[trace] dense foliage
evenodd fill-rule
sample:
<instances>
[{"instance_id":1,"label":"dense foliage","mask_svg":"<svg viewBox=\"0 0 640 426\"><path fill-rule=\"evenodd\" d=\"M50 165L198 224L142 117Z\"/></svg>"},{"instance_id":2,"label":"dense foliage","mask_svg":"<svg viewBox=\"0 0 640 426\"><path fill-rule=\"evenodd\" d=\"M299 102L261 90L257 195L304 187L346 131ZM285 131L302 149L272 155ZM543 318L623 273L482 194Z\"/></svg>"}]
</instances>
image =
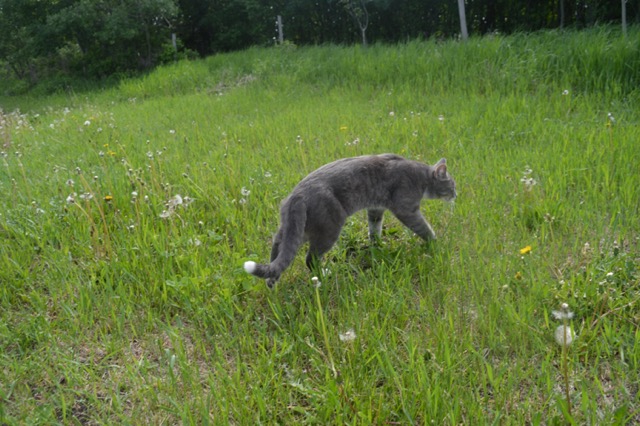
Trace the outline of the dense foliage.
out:
<instances>
[{"instance_id":1,"label":"dense foliage","mask_svg":"<svg viewBox=\"0 0 640 426\"><path fill-rule=\"evenodd\" d=\"M14 92L47 78L64 87L70 78L102 78L126 72L144 70L177 57L209 54L274 43L277 36L275 22L278 15L282 16L285 40L290 43L305 44L372 42L394 42L417 38L444 38L457 36L460 26L457 0L445 0L159 0L0 0L0 26L3 36L0 40L0 62L4 75L19 79L23 84L12 88ZM506 33L572 26L583 27L605 22L619 22L621 18L620 0L547 0L534 2L529 0L467 0L465 8L470 34L482 34L495 31ZM637 22L640 17L639 0L631 0L627 6L628 21Z\"/></svg>"}]
</instances>

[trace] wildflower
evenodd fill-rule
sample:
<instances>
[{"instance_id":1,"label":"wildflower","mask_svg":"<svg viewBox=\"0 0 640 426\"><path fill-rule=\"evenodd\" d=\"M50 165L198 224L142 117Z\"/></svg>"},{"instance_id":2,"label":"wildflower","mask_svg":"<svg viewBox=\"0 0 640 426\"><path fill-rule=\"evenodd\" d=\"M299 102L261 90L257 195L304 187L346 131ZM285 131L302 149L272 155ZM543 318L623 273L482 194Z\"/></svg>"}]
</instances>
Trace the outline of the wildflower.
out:
<instances>
[{"instance_id":1,"label":"wildflower","mask_svg":"<svg viewBox=\"0 0 640 426\"><path fill-rule=\"evenodd\" d=\"M272 176L272 174L268 171L264 173L264 177L267 178L271 178Z\"/></svg>"},{"instance_id":2,"label":"wildflower","mask_svg":"<svg viewBox=\"0 0 640 426\"><path fill-rule=\"evenodd\" d=\"M92 123L88 120L87 119L84 123L84 126L90 126L91 124Z\"/></svg>"},{"instance_id":3,"label":"wildflower","mask_svg":"<svg viewBox=\"0 0 640 426\"><path fill-rule=\"evenodd\" d=\"M556 328L554 335L556 342L561 346L566 347L570 345L577 336L570 326L566 325L561 325Z\"/></svg>"},{"instance_id":4,"label":"wildflower","mask_svg":"<svg viewBox=\"0 0 640 426\"><path fill-rule=\"evenodd\" d=\"M514 277L517 280L521 280L523 277L521 272L519 271L517 272L516 273Z\"/></svg>"},{"instance_id":5,"label":"wildflower","mask_svg":"<svg viewBox=\"0 0 640 426\"><path fill-rule=\"evenodd\" d=\"M73 179L69 179L66 181L66 185L70 186L74 186L75 183Z\"/></svg>"},{"instance_id":6,"label":"wildflower","mask_svg":"<svg viewBox=\"0 0 640 426\"><path fill-rule=\"evenodd\" d=\"M100 156L98 157L104 157L105 153L103 151L99 151L98 155Z\"/></svg>"},{"instance_id":7,"label":"wildflower","mask_svg":"<svg viewBox=\"0 0 640 426\"><path fill-rule=\"evenodd\" d=\"M173 215L173 210L169 209L171 210L163 210L159 217L164 219L168 218Z\"/></svg>"},{"instance_id":8,"label":"wildflower","mask_svg":"<svg viewBox=\"0 0 640 426\"><path fill-rule=\"evenodd\" d=\"M344 333L339 333L339 339L343 342L348 343L354 341L356 337L356 335L353 329L349 329Z\"/></svg>"},{"instance_id":9,"label":"wildflower","mask_svg":"<svg viewBox=\"0 0 640 426\"><path fill-rule=\"evenodd\" d=\"M527 254L531 252L532 248L530 245L527 245L527 246L521 249L520 250L520 254L523 255Z\"/></svg>"},{"instance_id":10,"label":"wildflower","mask_svg":"<svg viewBox=\"0 0 640 426\"><path fill-rule=\"evenodd\" d=\"M92 199L93 198L93 194L89 192L86 192L80 195L79 196L80 199L85 200L87 201Z\"/></svg>"},{"instance_id":11,"label":"wildflower","mask_svg":"<svg viewBox=\"0 0 640 426\"><path fill-rule=\"evenodd\" d=\"M167 204L169 208L169 209L173 210L176 206L184 204L183 203L183 199L180 194L176 194L174 197L169 200Z\"/></svg>"},{"instance_id":12,"label":"wildflower","mask_svg":"<svg viewBox=\"0 0 640 426\"><path fill-rule=\"evenodd\" d=\"M315 276L311 278L313 285L315 288L319 288L321 286L321 282L319 280L317 276Z\"/></svg>"},{"instance_id":13,"label":"wildflower","mask_svg":"<svg viewBox=\"0 0 640 426\"><path fill-rule=\"evenodd\" d=\"M74 194L70 194L66 199L66 202L69 204L73 204L75 203L75 199L76 193L72 193Z\"/></svg>"},{"instance_id":14,"label":"wildflower","mask_svg":"<svg viewBox=\"0 0 640 426\"><path fill-rule=\"evenodd\" d=\"M345 131L349 128L346 126L340 126L339 130L341 131Z\"/></svg>"},{"instance_id":15,"label":"wildflower","mask_svg":"<svg viewBox=\"0 0 640 426\"><path fill-rule=\"evenodd\" d=\"M519 180L525 185L525 189L528 191L530 191L537 183L535 179L528 177L524 177Z\"/></svg>"},{"instance_id":16,"label":"wildflower","mask_svg":"<svg viewBox=\"0 0 640 426\"><path fill-rule=\"evenodd\" d=\"M394 117L395 116L395 112L394 111L390 111L389 114L390 117Z\"/></svg>"},{"instance_id":17,"label":"wildflower","mask_svg":"<svg viewBox=\"0 0 640 426\"><path fill-rule=\"evenodd\" d=\"M104 201L108 203L111 203L109 202L113 201L113 196L111 195L107 195L104 197Z\"/></svg>"},{"instance_id":18,"label":"wildflower","mask_svg":"<svg viewBox=\"0 0 640 426\"><path fill-rule=\"evenodd\" d=\"M567 303L563 303L561 306L561 310L559 311L554 310L552 313L553 317L557 320L565 320L572 319L574 315L574 313L570 311L569 312L569 307Z\"/></svg>"},{"instance_id":19,"label":"wildflower","mask_svg":"<svg viewBox=\"0 0 640 426\"><path fill-rule=\"evenodd\" d=\"M172 129L170 130L169 131L170 134L175 134L176 132L176 131Z\"/></svg>"},{"instance_id":20,"label":"wildflower","mask_svg":"<svg viewBox=\"0 0 640 426\"><path fill-rule=\"evenodd\" d=\"M444 122L445 118L444 115L440 114L438 117L438 119L440 122Z\"/></svg>"},{"instance_id":21,"label":"wildflower","mask_svg":"<svg viewBox=\"0 0 640 426\"><path fill-rule=\"evenodd\" d=\"M563 89L562 95L565 96L569 95L569 90L565 89L564 91Z\"/></svg>"},{"instance_id":22,"label":"wildflower","mask_svg":"<svg viewBox=\"0 0 640 426\"><path fill-rule=\"evenodd\" d=\"M614 117L610 111L607 115L608 119L610 124L608 125L612 125L615 124L615 120L616 121Z\"/></svg>"},{"instance_id":23,"label":"wildflower","mask_svg":"<svg viewBox=\"0 0 640 426\"><path fill-rule=\"evenodd\" d=\"M250 192L250 190L249 190L244 187L242 187L241 192L242 196L245 197L249 196Z\"/></svg>"}]
</instances>

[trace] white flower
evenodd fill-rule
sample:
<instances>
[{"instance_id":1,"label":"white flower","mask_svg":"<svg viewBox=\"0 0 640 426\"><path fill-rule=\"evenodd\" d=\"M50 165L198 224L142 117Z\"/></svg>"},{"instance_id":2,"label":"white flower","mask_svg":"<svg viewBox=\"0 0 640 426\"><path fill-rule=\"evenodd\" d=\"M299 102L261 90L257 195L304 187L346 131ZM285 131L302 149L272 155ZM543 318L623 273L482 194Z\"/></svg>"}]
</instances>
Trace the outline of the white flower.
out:
<instances>
[{"instance_id":1,"label":"white flower","mask_svg":"<svg viewBox=\"0 0 640 426\"><path fill-rule=\"evenodd\" d=\"M568 320L573 318L574 317L574 313L568 310L568 304L564 303L561 306L561 310L559 311L554 310L552 313L553 317L557 320Z\"/></svg>"},{"instance_id":2,"label":"white flower","mask_svg":"<svg viewBox=\"0 0 640 426\"><path fill-rule=\"evenodd\" d=\"M159 216L159 217L164 219L168 218L173 215L173 210L169 209L171 210L163 210L163 211Z\"/></svg>"},{"instance_id":3,"label":"white flower","mask_svg":"<svg viewBox=\"0 0 640 426\"><path fill-rule=\"evenodd\" d=\"M243 197L247 197L250 193L250 190L249 190L244 187L243 186L241 190L241 194Z\"/></svg>"},{"instance_id":4,"label":"white flower","mask_svg":"<svg viewBox=\"0 0 640 426\"><path fill-rule=\"evenodd\" d=\"M71 204L75 203L75 193L71 194L66 198L66 202L69 204Z\"/></svg>"},{"instance_id":5,"label":"white flower","mask_svg":"<svg viewBox=\"0 0 640 426\"><path fill-rule=\"evenodd\" d=\"M174 209L176 206L184 204L183 203L183 199L180 194L176 194L174 197L169 200L167 204L170 209Z\"/></svg>"},{"instance_id":6,"label":"white flower","mask_svg":"<svg viewBox=\"0 0 640 426\"><path fill-rule=\"evenodd\" d=\"M438 117L438 119L440 122L444 122L445 118L444 115L440 114Z\"/></svg>"},{"instance_id":7,"label":"white flower","mask_svg":"<svg viewBox=\"0 0 640 426\"><path fill-rule=\"evenodd\" d=\"M344 333L339 333L339 337L341 341L346 343L351 342L356 339L356 335L353 329L349 329Z\"/></svg>"},{"instance_id":8,"label":"white flower","mask_svg":"<svg viewBox=\"0 0 640 426\"><path fill-rule=\"evenodd\" d=\"M564 91L563 89L562 95L565 96L569 95L569 90L565 89Z\"/></svg>"},{"instance_id":9,"label":"white flower","mask_svg":"<svg viewBox=\"0 0 640 426\"><path fill-rule=\"evenodd\" d=\"M577 336L570 326L562 325L556 328L554 335L556 342L561 346L565 347L570 345Z\"/></svg>"},{"instance_id":10,"label":"white flower","mask_svg":"<svg viewBox=\"0 0 640 426\"><path fill-rule=\"evenodd\" d=\"M169 131L170 134L175 134L176 132L176 131L172 129L170 130Z\"/></svg>"},{"instance_id":11,"label":"white flower","mask_svg":"<svg viewBox=\"0 0 640 426\"><path fill-rule=\"evenodd\" d=\"M611 112L610 112L606 115L608 115L608 118L611 123L611 124L615 124L615 119Z\"/></svg>"},{"instance_id":12,"label":"white flower","mask_svg":"<svg viewBox=\"0 0 640 426\"><path fill-rule=\"evenodd\" d=\"M313 285L315 288L319 288L321 286L321 282L319 280L317 276L315 276L311 278Z\"/></svg>"},{"instance_id":13,"label":"white flower","mask_svg":"<svg viewBox=\"0 0 640 426\"><path fill-rule=\"evenodd\" d=\"M389 114L390 117L394 117L395 116L395 112L394 111L390 111Z\"/></svg>"},{"instance_id":14,"label":"white flower","mask_svg":"<svg viewBox=\"0 0 640 426\"><path fill-rule=\"evenodd\" d=\"M90 126L91 124L92 123L88 120L87 119L84 123L84 126Z\"/></svg>"}]
</instances>

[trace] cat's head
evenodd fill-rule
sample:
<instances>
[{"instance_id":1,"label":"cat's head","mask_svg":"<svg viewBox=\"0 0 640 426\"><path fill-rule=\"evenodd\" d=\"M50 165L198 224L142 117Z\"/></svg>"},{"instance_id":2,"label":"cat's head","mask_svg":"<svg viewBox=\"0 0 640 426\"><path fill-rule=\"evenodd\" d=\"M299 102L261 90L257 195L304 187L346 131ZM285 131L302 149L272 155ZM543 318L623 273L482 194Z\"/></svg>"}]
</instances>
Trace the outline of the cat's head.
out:
<instances>
[{"instance_id":1,"label":"cat's head","mask_svg":"<svg viewBox=\"0 0 640 426\"><path fill-rule=\"evenodd\" d=\"M454 201L457 195L455 182L452 176L448 173L447 169L446 160L442 157L436 164L432 166L430 171L431 175L429 180L429 184L426 191L427 198L436 199L442 199L446 201Z\"/></svg>"}]
</instances>

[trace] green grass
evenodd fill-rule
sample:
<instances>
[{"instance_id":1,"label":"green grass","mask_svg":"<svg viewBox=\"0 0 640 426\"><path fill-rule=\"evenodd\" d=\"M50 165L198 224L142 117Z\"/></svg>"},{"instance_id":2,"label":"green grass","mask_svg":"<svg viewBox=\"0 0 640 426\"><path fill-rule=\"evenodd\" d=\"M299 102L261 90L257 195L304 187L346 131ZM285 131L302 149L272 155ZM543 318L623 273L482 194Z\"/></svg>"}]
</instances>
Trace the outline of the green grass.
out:
<instances>
[{"instance_id":1,"label":"green grass","mask_svg":"<svg viewBox=\"0 0 640 426\"><path fill-rule=\"evenodd\" d=\"M109 89L41 97L1 98L0 226L0 422L4 424L452 424L628 424L639 421L640 320L640 178L639 31L635 27L626 38L606 27L590 31L488 37L463 43L412 42L395 46L257 49L172 65ZM381 246L368 245L365 215L353 216L324 265L330 272L316 290L300 255L273 291L241 269L244 260L266 261L277 225L279 203L304 175L323 164L341 157L390 151L432 163L445 156L460 192L455 205L425 201L422 209L440 239L428 248L387 213ZM570 323L579 336L565 353L553 338L559 323L551 314L564 303L576 314ZM339 339L349 329L357 336L351 343ZM565 374L569 380L570 405L566 402ZM168 206L178 193L184 204Z\"/></svg>"}]
</instances>

